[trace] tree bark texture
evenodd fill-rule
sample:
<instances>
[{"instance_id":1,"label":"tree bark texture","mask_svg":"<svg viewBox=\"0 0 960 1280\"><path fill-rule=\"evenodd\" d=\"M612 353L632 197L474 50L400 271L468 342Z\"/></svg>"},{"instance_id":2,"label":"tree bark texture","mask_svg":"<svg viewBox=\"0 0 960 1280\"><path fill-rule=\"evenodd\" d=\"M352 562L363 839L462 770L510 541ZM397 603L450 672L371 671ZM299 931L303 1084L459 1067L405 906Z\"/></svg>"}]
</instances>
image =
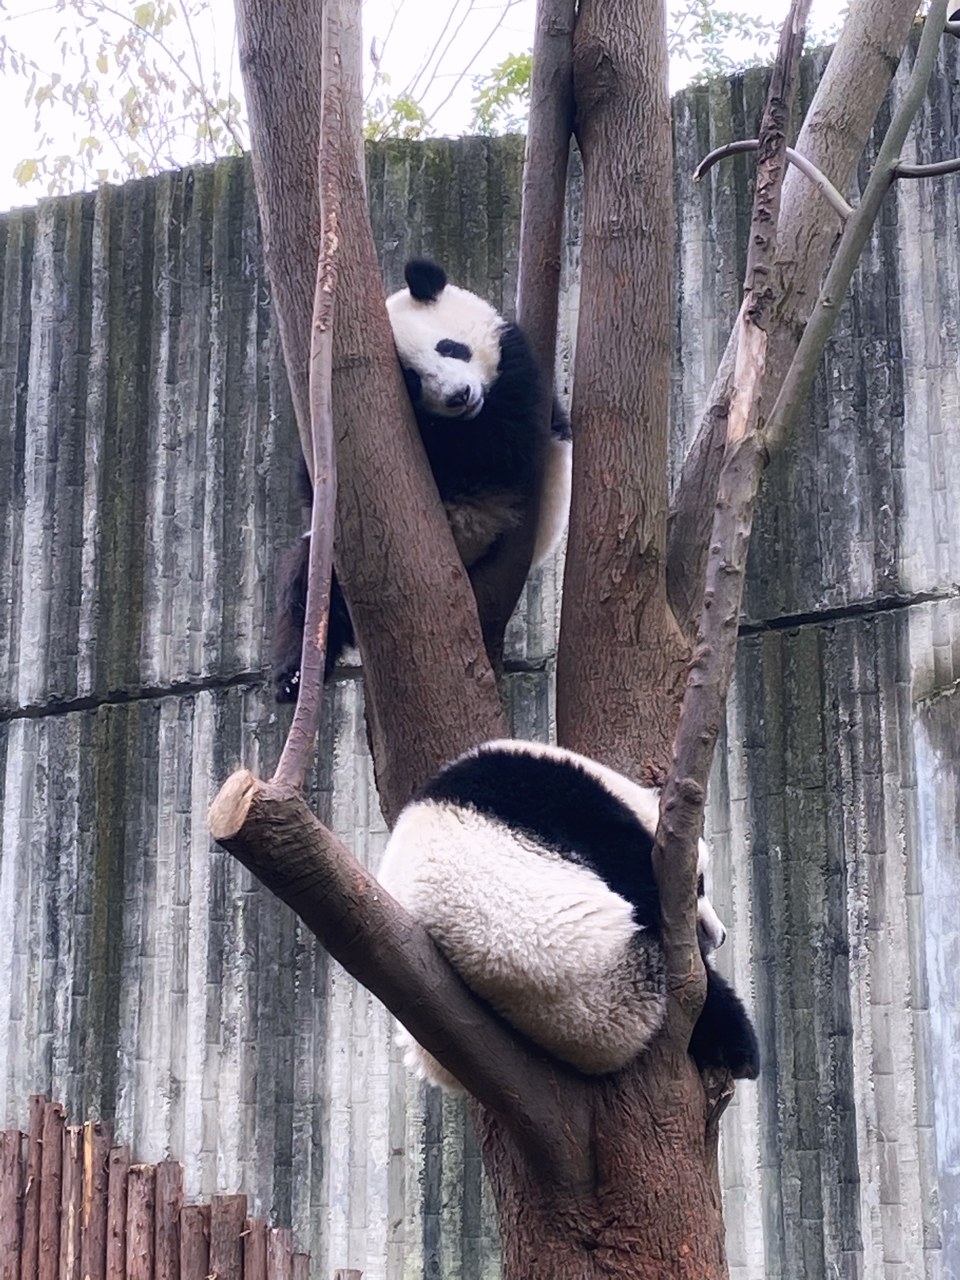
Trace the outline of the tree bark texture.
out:
<instances>
[{"instance_id":1,"label":"tree bark texture","mask_svg":"<svg viewBox=\"0 0 960 1280\"><path fill-rule=\"evenodd\" d=\"M498 1205L504 1252L505 1280L668 1280L720 1280L727 1275L721 1206L716 1174L718 1121L729 1095L705 1092L701 1080L687 1055L671 1056L662 1042L618 1075L597 1080L590 1086L592 1172L588 1186L564 1187L537 1177L519 1155L508 1131L487 1113L476 1113L478 1136Z\"/></svg>"},{"instance_id":2,"label":"tree bark texture","mask_svg":"<svg viewBox=\"0 0 960 1280\"><path fill-rule=\"evenodd\" d=\"M576 129L584 166L583 233L580 306L572 414L575 440L574 479L557 672L559 740L643 781L661 781L668 763L688 650L669 618L665 587L668 397L671 349L672 157L663 6L657 3L599 3L589 0L580 6L574 40Z\"/></svg>"}]
</instances>

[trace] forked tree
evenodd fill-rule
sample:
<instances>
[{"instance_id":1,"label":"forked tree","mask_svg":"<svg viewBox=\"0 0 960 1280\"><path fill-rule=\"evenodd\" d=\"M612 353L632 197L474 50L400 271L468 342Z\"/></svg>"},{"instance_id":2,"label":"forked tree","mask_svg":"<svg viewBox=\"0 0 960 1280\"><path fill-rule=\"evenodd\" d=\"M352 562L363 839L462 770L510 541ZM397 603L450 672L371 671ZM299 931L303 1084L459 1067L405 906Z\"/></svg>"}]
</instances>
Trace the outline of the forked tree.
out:
<instances>
[{"instance_id":1,"label":"forked tree","mask_svg":"<svg viewBox=\"0 0 960 1280\"><path fill-rule=\"evenodd\" d=\"M673 212L671 141L663 0L540 0L524 186L518 314L548 372L555 343L565 173L572 134L583 158L584 180L580 307L573 394L574 482L557 671L559 741L663 789L656 853L668 995L666 1022L648 1051L615 1076L588 1079L528 1048L462 984L420 925L390 899L308 807L300 791L317 730L331 545L362 653L369 735L382 805L389 822L440 763L506 729L497 680L482 643L477 607L436 497L395 359L364 196L360 124L360 38L357 0L236 0L267 266L303 445L314 483L310 585L300 701L278 771L268 783L240 770L227 781L210 811L213 836L294 909L322 943L467 1089L499 1216L509 1280L695 1277L706 1280L726 1275L717 1157L718 1122L733 1092L729 1077L697 1071L686 1050L706 989L696 937L696 852L706 782L732 670L752 510L764 469L801 411L834 317L884 196L895 180L937 177L957 163L909 169L898 158L948 25L946 0L931 3L910 76L863 194L854 208L844 194L916 16L917 0L856 0L793 148L787 145L808 0L794 0L785 22L758 139L735 141L756 154L757 174L742 307L671 503L667 475ZM521 554L497 584L501 608L513 607L527 569Z\"/></svg>"}]
</instances>

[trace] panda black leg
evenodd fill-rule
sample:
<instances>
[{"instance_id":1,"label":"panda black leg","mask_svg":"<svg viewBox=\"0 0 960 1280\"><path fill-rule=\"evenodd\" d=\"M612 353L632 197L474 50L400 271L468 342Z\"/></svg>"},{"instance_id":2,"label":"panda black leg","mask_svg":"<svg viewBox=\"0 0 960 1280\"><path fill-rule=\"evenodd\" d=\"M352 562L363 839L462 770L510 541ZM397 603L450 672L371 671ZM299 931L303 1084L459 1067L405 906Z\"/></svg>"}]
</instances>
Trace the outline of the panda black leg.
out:
<instances>
[{"instance_id":1,"label":"panda black leg","mask_svg":"<svg viewBox=\"0 0 960 1280\"><path fill-rule=\"evenodd\" d=\"M280 564L273 646L273 681L276 699L279 703L296 701L298 694L307 587L309 548L309 539L303 537L283 554Z\"/></svg>"},{"instance_id":2,"label":"panda black leg","mask_svg":"<svg viewBox=\"0 0 960 1280\"><path fill-rule=\"evenodd\" d=\"M308 579L310 538L304 536L288 551L281 560L278 600L273 649L273 681L276 699L280 703L296 701L298 697ZM324 679L328 680L343 651L354 642L352 626L344 597L334 574L332 580Z\"/></svg>"},{"instance_id":3,"label":"panda black leg","mask_svg":"<svg viewBox=\"0 0 960 1280\"><path fill-rule=\"evenodd\" d=\"M759 1073L759 1048L755 1031L743 1004L730 985L707 963L707 991L705 1003L691 1037L690 1052L700 1070L711 1068L729 1070L734 1078L755 1079Z\"/></svg>"}]
</instances>

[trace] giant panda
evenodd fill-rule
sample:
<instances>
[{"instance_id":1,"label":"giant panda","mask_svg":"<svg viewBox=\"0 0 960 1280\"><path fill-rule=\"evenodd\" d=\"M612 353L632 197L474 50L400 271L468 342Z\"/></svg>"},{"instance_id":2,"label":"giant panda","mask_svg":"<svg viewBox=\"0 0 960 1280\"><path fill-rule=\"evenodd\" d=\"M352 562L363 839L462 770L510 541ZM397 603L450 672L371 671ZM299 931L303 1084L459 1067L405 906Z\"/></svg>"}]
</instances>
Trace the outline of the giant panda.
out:
<instances>
[{"instance_id":1,"label":"giant panda","mask_svg":"<svg viewBox=\"0 0 960 1280\"><path fill-rule=\"evenodd\" d=\"M540 564L553 551L565 527L570 495L571 446L569 424L554 398L552 413L546 413L548 394L524 334L478 295L449 283L441 266L419 258L405 264L406 287L385 300L394 340L426 454L461 558L472 576L497 554L502 535L521 524L535 503L538 511L532 565ZM282 566L274 646L273 681L278 702L297 700L309 558L309 534L289 551ZM333 575L326 652L325 680L354 636L343 593ZM305 499L310 502L310 486L304 467Z\"/></svg>"},{"instance_id":2,"label":"giant panda","mask_svg":"<svg viewBox=\"0 0 960 1280\"><path fill-rule=\"evenodd\" d=\"M422 923L467 985L536 1045L588 1075L620 1070L649 1044L665 1016L664 960L660 943L660 905L651 859L659 810L659 794L592 760L564 749L518 739L484 743L444 767L401 812L384 852L377 880ZM698 887L698 938L707 973L706 1001L691 1040L690 1051L699 1068L726 1069L738 1078L756 1078L759 1069L757 1037L741 1001L708 960L713 950L724 942L726 932L703 889L707 847L701 839ZM401 1029L408 1063L432 1083L459 1089L453 1077Z\"/></svg>"}]
</instances>

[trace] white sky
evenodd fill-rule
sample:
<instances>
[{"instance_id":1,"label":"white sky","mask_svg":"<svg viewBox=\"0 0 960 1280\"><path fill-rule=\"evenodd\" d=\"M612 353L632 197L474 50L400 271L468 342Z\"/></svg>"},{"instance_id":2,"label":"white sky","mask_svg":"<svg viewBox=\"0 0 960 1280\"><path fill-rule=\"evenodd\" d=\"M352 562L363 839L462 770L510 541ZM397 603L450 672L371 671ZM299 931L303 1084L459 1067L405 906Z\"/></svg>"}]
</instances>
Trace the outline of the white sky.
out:
<instances>
[{"instance_id":1,"label":"white sky","mask_svg":"<svg viewBox=\"0 0 960 1280\"><path fill-rule=\"evenodd\" d=\"M508 55L531 48L535 0L511 0L501 24L495 26L506 0L450 0L442 5L435 0L364 0L365 53L375 40L378 49L387 38L380 68L390 77L390 93L401 93L423 72L423 82L431 81L423 103L437 134L457 135L468 129L474 77L488 72ZM76 73L69 68L76 50L61 47L61 34L78 0L0 0L0 36L33 58L48 74L63 67L65 79ZM0 131L0 210L33 202L43 191L21 188L12 177L15 163L38 152L33 107L24 105L26 82L7 73L0 85L0 108L4 127ZM212 0L208 30L199 32L200 55L208 67L215 61L231 79L231 87L240 94L239 78L232 63L233 45L232 0ZM781 20L787 9L787 0L729 0L733 8L771 20ZM75 124L67 107L61 107L58 118L49 113L43 118L58 150L67 150ZM810 29L818 30L837 20L838 0L814 0ZM678 89L696 68L681 58L671 70L671 86ZM179 163L191 163L188 149L179 159ZM126 8L124 1L107 7Z\"/></svg>"}]
</instances>

